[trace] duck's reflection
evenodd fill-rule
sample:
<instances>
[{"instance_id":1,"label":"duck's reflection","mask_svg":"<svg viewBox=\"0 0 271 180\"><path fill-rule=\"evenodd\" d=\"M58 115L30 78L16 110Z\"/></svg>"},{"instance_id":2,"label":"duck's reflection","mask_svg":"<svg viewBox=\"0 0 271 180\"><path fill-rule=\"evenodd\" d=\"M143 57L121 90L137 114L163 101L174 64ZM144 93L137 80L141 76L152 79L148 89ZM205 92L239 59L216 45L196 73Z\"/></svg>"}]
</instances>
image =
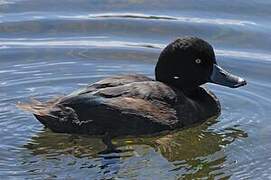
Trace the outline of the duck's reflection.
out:
<instances>
[{"instance_id":1,"label":"duck's reflection","mask_svg":"<svg viewBox=\"0 0 271 180\"><path fill-rule=\"evenodd\" d=\"M237 138L244 138L248 135L243 131L237 128L230 128L224 129L218 132L209 128L213 124L217 122L216 119L212 119L200 125L171 133L154 137L126 138L116 139L112 142L120 149L124 152L99 156L98 153L102 151L106 148L100 138L63 134L57 134L50 131L46 130L33 137L25 146L28 149L35 155L42 155L49 159L53 156L56 157L64 154L71 155L77 158L99 158L100 162L99 169L105 173L118 173L118 169L120 168L121 161L125 161L125 158L127 158L141 154L147 153L148 149L153 148L176 167L173 171L177 171L181 169L185 169L186 175L192 174L196 177L200 177L220 168L227 158L222 148L230 144ZM146 144L148 148L135 148L138 146L142 146L146 147ZM135 152L137 151L147 151L145 152Z\"/></svg>"}]
</instances>

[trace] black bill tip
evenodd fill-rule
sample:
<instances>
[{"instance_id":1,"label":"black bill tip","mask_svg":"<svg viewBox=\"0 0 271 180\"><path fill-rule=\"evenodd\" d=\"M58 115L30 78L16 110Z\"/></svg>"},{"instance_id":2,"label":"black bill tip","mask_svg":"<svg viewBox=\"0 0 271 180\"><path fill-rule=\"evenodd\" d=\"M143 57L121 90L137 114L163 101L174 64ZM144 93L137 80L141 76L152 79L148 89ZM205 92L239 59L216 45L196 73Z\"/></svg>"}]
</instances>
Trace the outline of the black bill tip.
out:
<instances>
[{"instance_id":1,"label":"black bill tip","mask_svg":"<svg viewBox=\"0 0 271 180\"><path fill-rule=\"evenodd\" d=\"M237 82L234 86L233 84L233 88L236 88L247 85L246 79L245 81L243 78L238 77Z\"/></svg>"}]
</instances>

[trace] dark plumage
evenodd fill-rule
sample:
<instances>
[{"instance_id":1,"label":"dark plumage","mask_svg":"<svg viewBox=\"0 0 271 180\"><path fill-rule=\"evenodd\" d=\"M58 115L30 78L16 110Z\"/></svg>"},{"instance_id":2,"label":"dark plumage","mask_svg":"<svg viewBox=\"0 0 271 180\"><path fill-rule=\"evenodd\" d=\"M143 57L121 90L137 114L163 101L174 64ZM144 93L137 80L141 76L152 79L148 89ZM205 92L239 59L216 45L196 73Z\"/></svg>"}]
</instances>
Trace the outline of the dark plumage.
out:
<instances>
[{"instance_id":1,"label":"dark plumage","mask_svg":"<svg viewBox=\"0 0 271 180\"><path fill-rule=\"evenodd\" d=\"M203 121L213 116L217 116L220 112L220 105L218 99L209 91L199 86L207 82L212 82L231 87L238 87L246 84L245 80L227 73L216 64L215 55L212 46L203 40L195 37L188 37L179 39L170 44L162 51L156 66L155 71L156 81L143 75L127 75L110 77L89 85L66 96L43 103L35 101L29 104L18 104L19 108L32 112L41 123L55 132L60 132L84 134L99 135L110 134L110 136L151 134L167 130L171 130L195 123Z\"/></svg>"}]
</instances>

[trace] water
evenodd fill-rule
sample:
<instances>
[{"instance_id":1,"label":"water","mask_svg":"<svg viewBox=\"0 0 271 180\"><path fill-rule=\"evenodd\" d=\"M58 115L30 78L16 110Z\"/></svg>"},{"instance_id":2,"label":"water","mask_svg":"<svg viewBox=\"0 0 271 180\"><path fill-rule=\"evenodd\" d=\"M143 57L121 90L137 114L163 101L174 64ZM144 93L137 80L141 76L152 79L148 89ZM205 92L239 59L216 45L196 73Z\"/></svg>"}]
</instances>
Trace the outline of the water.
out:
<instances>
[{"instance_id":1,"label":"water","mask_svg":"<svg viewBox=\"0 0 271 180\"><path fill-rule=\"evenodd\" d=\"M224 0L216 1L159 1L151 0L109 1L20 0L0 0L0 146L0 179L152 179L201 178L262 179L271 178L271 135L270 112L271 104L271 52L271 29L270 16L271 1L244 1L238 0L230 3ZM153 77L154 66L160 51L165 45L177 37L186 35L195 35L205 39L214 45L218 60L221 65L232 72L243 77L248 81L248 85L239 89L231 89L213 85L207 85L219 98L222 105L222 113L220 117L190 128L154 137L128 138L115 139L114 142L123 153L100 156L98 152L102 151L105 147L99 138L66 134L57 134L46 129L29 114L18 110L14 105L19 101L27 101L31 96L43 100L70 92L89 83L114 74L140 73Z\"/></svg>"}]
</instances>

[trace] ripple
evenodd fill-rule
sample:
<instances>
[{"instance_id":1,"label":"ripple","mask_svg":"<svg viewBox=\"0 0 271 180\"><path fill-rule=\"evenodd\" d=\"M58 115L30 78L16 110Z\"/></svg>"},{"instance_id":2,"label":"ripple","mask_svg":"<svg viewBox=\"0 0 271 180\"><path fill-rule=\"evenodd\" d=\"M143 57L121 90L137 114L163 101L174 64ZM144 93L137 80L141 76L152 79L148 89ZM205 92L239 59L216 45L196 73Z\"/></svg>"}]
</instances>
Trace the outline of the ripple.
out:
<instances>
[{"instance_id":1,"label":"ripple","mask_svg":"<svg viewBox=\"0 0 271 180\"><path fill-rule=\"evenodd\" d=\"M94 80L110 76L113 74L119 74L121 69L122 73L128 73L135 72L145 74L143 71L146 70L150 70L151 65L146 65L139 63L132 63L121 61L119 61L120 64L110 61L106 62L97 60L90 63L72 61L64 61L60 62L56 61L46 62L42 62L20 63L12 65L12 69L2 71L3 76L1 83L1 89L16 87L21 87L16 89L18 90L23 89L27 90L31 89L33 90L38 87L48 87L53 84L57 82L63 84L64 88L68 84L74 84L73 87L77 84L88 84ZM23 93L29 93L28 91ZM32 90L31 94L34 92ZM61 66L61 68L58 67Z\"/></svg>"},{"instance_id":2,"label":"ripple","mask_svg":"<svg viewBox=\"0 0 271 180\"><path fill-rule=\"evenodd\" d=\"M15 0L11 1L13 0L0 0L0 6L14 4L16 1ZM1 17L1 16L0 15L0 17ZM1 21L0 20L0 22L1 22Z\"/></svg>"},{"instance_id":3,"label":"ripple","mask_svg":"<svg viewBox=\"0 0 271 180\"><path fill-rule=\"evenodd\" d=\"M234 19L212 18L206 18L183 16L173 16L154 14L129 13L111 13L89 14L76 14L72 15L62 14L53 14L33 13L29 12L27 13L20 13L4 15L0 18L0 22L16 22L40 20L65 20L65 19L69 20L73 20L100 19L128 19L151 20L175 21L177 21L187 23L213 24L218 25L224 25L245 26L254 26L259 25L253 21L249 21Z\"/></svg>"},{"instance_id":4,"label":"ripple","mask_svg":"<svg viewBox=\"0 0 271 180\"><path fill-rule=\"evenodd\" d=\"M263 53L241 51L227 50L217 49L216 51L217 55L221 56L232 57L237 58L235 57L242 59L258 59L266 61L271 61L271 54Z\"/></svg>"},{"instance_id":5,"label":"ripple","mask_svg":"<svg viewBox=\"0 0 271 180\"><path fill-rule=\"evenodd\" d=\"M130 47L149 48L159 48L164 45L158 44L153 44L132 42L118 41L114 40L100 41L88 39L83 39L82 37L79 41L78 38L68 39L64 39L60 40L59 38L55 39L51 38L50 40L46 39L27 39L29 40L21 39L13 39L15 40L10 39L6 39L0 38L0 43L4 45L8 48L29 48L31 47L40 48L44 47L49 48L65 48L69 47L69 46L74 48L87 47L108 47L115 48L113 47L120 48Z\"/></svg>"},{"instance_id":6,"label":"ripple","mask_svg":"<svg viewBox=\"0 0 271 180\"><path fill-rule=\"evenodd\" d=\"M270 177L270 173L271 169L269 165L269 164L271 160L270 156L266 155L261 156L263 157L252 158L248 161L242 161L236 164L235 168L233 169L234 173L234 175L233 177L240 179L248 179L251 177L259 177L269 179Z\"/></svg>"},{"instance_id":7,"label":"ripple","mask_svg":"<svg viewBox=\"0 0 271 180\"><path fill-rule=\"evenodd\" d=\"M230 126L240 125L245 127L246 126L250 126L250 130L257 128L261 121L268 117L270 115L266 114L266 113L270 107L270 103L271 101L265 96L258 95L257 93L251 91L245 90L241 90L238 92L232 92L223 90L219 90L215 89L217 90L215 91L222 103L222 113L220 127L218 128L232 127ZM237 98L238 99L239 103L234 103L234 102ZM213 128L217 128L219 127L215 127Z\"/></svg>"},{"instance_id":8,"label":"ripple","mask_svg":"<svg viewBox=\"0 0 271 180\"><path fill-rule=\"evenodd\" d=\"M69 81L77 80L77 79L81 80L93 78L99 78L108 76L110 75L103 74L101 75L92 75L91 77L88 75L81 75L73 76L73 75L66 77L61 77L49 78L45 79L41 77L38 77L34 79L33 77L29 78L20 79L16 80L11 80L7 82L4 82L3 87L7 87L14 86L30 84L45 83L49 81L52 82L58 82L62 81L62 82L66 80Z\"/></svg>"},{"instance_id":9,"label":"ripple","mask_svg":"<svg viewBox=\"0 0 271 180\"><path fill-rule=\"evenodd\" d=\"M239 137L238 140L231 144L229 149L225 149L225 153L228 154L226 163L225 164L226 169L230 170L231 177L234 178L241 179L253 177L269 177L270 168L266 168L269 160L271 158L269 153L270 146L268 142L271 137L265 134L266 129L270 128L269 124L270 116L271 101L269 97L270 93L260 92L268 87L267 85L252 82L245 88L238 90L228 91L217 86L214 87L215 91L219 98L222 105L222 113L217 124L213 125L209 129L217 133L225 135L224 139L231 141L231 137ZM257 84L257 90L250 88L256 85ZM258 152L264 153L262 155L258 154ZM246 131L245 135L242 131Z\"/></svg>"},{"instance_id":10,"label":"ripple","mask_svg":"<svg viewBox=\"0 0 271 180\"><path fill-rule=\"evenodd\" d=\"M258 25L254 22L250 21L246 21L231 19L222 19L216 18L212 19L208 18L202 18L179 16L174 16L158 15L154 15L135 13L105 13L101 14L90 14L86 15L66 16L59 16L63 18L74 19L72 18L79 19L87 19L91 18L96 19L105 19L109 18L126 19L138 19L157 20L170 20L183 22L190 23L214 24L221 25L237 25L241 26L250 25Z\"/></svg>"},{"instance_id":11,"label":"ripple","mask_svg":"<svg viewBox=\"0 0 271 180\"><path fill-rule=\"evenodd\" d=\"M111 40L103 41L95 40L83 37L79 38L78 37L74 38L69 37L70 38L44 38L32 39L34 38L24 39L20 38L12 39L0 38L0 43L4 45L8 48L64 48L71 47L75 48L90 47L96 47L103 48L107 47L114 48L129 48L136 47L146 49L161 49L165 47L165 44L157 43L150 43L125 41ZM230 57L242 59L254 59L252 60L259 59L265 61L271 61L271 54L259 52L237 50L215 49L216 55L221 56ZM45 62L40 62L43 63Z\"/></svg>"}]
</instances>

